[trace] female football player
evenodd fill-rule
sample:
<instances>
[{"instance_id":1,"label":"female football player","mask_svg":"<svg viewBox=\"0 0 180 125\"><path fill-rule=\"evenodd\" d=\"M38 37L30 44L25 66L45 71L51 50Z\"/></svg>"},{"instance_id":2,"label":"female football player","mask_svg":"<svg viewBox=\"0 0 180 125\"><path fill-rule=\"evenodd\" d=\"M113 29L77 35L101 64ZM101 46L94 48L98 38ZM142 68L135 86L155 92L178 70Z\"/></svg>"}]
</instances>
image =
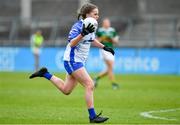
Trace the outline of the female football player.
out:
<instances>
[{"instance_id":1,"label":"female football player","mask_svg":"<svg viewBox=\"0 0 180 125\"><path fill-rule=\"evenodd\" d=\"M101 123L109 119L106 117L101 117L101 112L98 116L95 111L94 106L93 92L94 84L92 79L85 69L84 64L88 56L89 51L91 43L95 46L110 52L114 55L114 50L110 48L105 46L95 39L95 26L90 23L86 28L84 24L83 25L83 20L88 17L91 17L97 20L99 17L98 13L98 8L96 5L90 4L86 4L81 7L80 12L78 16L78 20L72 27L69 33L68 40L68 41L64 55L64 66L67 72L66 80L64 81L56 76L49 73L47 69L45 67L34 73L30 76L30 78L39 77L43 77L51 81L60 91L66 95L69 95L72 91L77 85L78 81L85 89L85 98L89 114L89 117L90 123ZM82 19L79 18L81 17Z\"/></svg>"},{"instance_id":2,"label":"female football player","mask_svg":"<svg viewBox=\"0 0 180 125\"><path fill-rule=\"evenodd\" d=\"M102 21L102 27L98 29L96 35L97 35L97 39L103 44L106 46L113 48L113 44L114 44L118 42L118 37L116 32L114 28L111 27L110 19L106 18ZM103 72L100 73L94 80L95 85L97 88L98 80L101 78L107 75L108 75L109 78L111 82L111 84L114 90L115 89L119 88L119 86L115 81L114 75L113 73L114 57L112 54L106 51L102 50L100 50L101 55L106 65L107 69Z\"/></svg>"}]
</instances>

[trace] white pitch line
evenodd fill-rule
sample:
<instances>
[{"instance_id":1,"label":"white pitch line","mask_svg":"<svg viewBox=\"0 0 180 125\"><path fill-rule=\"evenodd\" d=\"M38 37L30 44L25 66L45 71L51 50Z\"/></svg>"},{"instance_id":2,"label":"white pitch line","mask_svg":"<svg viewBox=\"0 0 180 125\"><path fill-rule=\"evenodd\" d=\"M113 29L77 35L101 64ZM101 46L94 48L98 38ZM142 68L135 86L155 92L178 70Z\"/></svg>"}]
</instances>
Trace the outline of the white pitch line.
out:
<instances>
[{"instance_id":1,"label":"white pitch line","mask_svg":"<svg viewBox=\"0 0 180 125\"><path fill-rule=\"evenodd\" d=\"M153 111L141 112L140 115L147 118L157 119L166 120L175 121L178 119L171 118L161 117L152 115L152 113L159 113L170 112L174 112L180 110L180 108L175 108L177 109L169 109L161 110Z\"/></svg>"}]
</instances>

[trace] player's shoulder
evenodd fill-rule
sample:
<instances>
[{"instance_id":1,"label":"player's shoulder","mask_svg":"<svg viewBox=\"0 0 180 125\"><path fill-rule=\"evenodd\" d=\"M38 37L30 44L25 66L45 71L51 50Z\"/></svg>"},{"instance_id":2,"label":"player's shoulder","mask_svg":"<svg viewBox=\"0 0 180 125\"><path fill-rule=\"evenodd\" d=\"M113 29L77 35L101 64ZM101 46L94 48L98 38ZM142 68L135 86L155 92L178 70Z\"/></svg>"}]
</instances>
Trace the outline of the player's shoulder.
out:
<instances>
[{"instance_id":1,"label":"player's shoulder","mask_svg":"<svg viewBox=\"0 0 180 125\"><path fill-rule=\"evenodd\" d=\"M98 32L103 32L104 30L103 26L102 28L101 26L99 29L98 27Z\"/></svg>"},{"instance_id":2,"label":"player's shoulder","mask_svg":"<svg viewBox=\"0 0 180 125\"><path fill-rule=\"evenodd\" d=\"M81 20L79 20L73 24L72 29L81 29L83 24L83 21Z\"/></svg>"},{"instance_id":3,"label":"player's shoulder","mask_svg":"<svg viewBox=\"0 0 180 125\"><path fill-rule=\"evenodd\" d=\"M110 26L109 30L115 32L116 31L115 28L111 27Z\"/></svg>"}]
</instances>

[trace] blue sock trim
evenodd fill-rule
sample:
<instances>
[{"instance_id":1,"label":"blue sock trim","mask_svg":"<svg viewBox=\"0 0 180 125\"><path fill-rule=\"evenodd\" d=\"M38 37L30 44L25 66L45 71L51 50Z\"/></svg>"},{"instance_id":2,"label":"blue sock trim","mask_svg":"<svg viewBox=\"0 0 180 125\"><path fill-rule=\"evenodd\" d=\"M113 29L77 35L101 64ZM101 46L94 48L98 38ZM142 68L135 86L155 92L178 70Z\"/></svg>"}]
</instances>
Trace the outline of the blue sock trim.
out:
<instances>
[{"instance_id":1,"label":"blue sock trim","mask_svg":"<svg viewBox=\"0 0 180 125\"><path fill-rule=\"evenodd\" d=\"M48 72L44 74L44 77L49 80L51 79L52 75Z\"/></svg>"},{"instance_id":2,"label":"blue sock trim","mask_svg":"<svg viewBox=\"0 0 180 125\"><path fill-rule=\"evenodd\" d=\"M91 119L95 118L96 114L94 108L89 108L91 109L88 109L90 119Z\"/></svg>"}]
</instances>

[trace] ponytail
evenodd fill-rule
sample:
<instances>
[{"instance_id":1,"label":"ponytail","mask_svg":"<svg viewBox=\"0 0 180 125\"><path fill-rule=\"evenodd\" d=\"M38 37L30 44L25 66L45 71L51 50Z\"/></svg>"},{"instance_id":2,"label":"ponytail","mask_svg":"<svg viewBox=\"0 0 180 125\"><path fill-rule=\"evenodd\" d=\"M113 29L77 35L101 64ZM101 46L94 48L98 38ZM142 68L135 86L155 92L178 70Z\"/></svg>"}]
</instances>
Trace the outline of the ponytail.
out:
<instances>
[{"instance_id":1,"label":"ponytail","mask_svg":"<svg viewBox=\"0 0 180 125\"><path fill-rule=\"evenodd\" d=\"M81 13L79 13L77 17L78 19L79 20L81 16Z\"/></svg>"}]
</instances>

